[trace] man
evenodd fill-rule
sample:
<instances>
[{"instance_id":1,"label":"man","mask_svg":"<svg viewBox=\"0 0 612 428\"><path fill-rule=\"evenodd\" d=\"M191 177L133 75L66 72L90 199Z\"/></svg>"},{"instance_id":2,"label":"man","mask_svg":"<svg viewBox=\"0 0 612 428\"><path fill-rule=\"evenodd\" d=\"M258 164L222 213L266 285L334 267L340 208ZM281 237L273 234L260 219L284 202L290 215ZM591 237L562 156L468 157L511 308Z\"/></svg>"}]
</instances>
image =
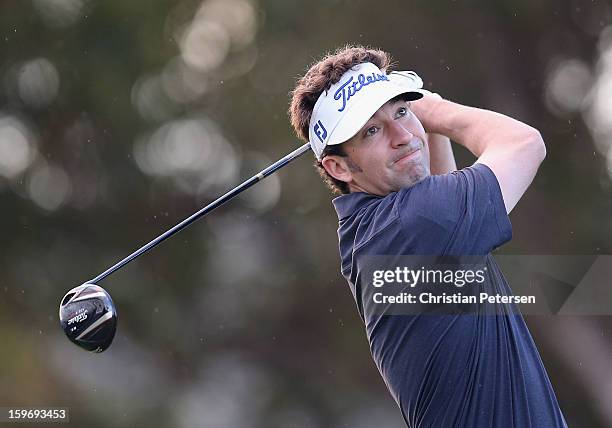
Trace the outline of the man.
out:
<instances>
[{"instance_id":1,"label":"man","mask_svg":"<svg viewBox=\"0 0 612 428\"><path fill-rule=\"evenodd\" d=\"M501 316L466 313L395 315L378 311L370 302L371 288L364 273L370 256L394 255L485 256L492 288L510 295L506 281L489 253L512 238L508 215L528 187L545 155L545 147L538 130L501 114L456 104L421 89L422 81L412 72L389 72L390 58L385 52L359 47L344 47L313 65L295 87L290 108L291 121L298 135L310 143L317 158L316 167L333 190L342 195L332 200L339 218L339 240L342 274L346 277L365 325L373 358L409 427L566 427L565 422L544 367L520 312L502 306ZM457 172L449 139L467 148L478 158L475 164Z\"/></svg>"}]
</instances>

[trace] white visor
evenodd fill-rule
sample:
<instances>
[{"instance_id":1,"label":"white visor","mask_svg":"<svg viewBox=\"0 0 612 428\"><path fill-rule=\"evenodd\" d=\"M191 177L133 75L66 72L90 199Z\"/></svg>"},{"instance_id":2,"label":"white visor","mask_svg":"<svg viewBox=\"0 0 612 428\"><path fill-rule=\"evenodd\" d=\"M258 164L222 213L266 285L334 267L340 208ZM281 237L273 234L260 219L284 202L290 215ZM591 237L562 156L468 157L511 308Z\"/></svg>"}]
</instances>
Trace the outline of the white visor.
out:
<instances>
[{"instance_id":1,"label":"white visor","mask_svg":"<svg viewBox=\"0 0 612 428\"><path fill-rule=\"evenodd\" d=\"M363 63L353 67L344 74L339 81L321 94L314 107L309 126L309 142L316 157L319 161L326 146L340 144L348 140L356 134L384 103L399 95L406 94L406 100L418 100L428 91L421 90L423 83L417 74L411 71L392 72L387 74L371 63Z\"/></svg>"}]
</instances>

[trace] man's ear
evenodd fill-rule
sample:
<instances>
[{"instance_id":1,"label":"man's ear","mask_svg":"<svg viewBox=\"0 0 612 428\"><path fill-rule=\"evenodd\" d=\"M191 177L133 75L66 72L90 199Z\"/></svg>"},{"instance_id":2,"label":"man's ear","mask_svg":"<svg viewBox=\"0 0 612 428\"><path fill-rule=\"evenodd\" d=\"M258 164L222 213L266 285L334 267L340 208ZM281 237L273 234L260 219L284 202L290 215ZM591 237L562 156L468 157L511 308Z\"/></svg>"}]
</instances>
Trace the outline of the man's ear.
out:
<instances>
[{"instance_id":1,"label":"man's ear","mask_svg":"<svg viewBox=\"0 0 612 428\"><path fill-rule=\"evenodd\" d=\"M347 163L347 157L340 156L336 155L326 155L321 161L323 168L333 177L337 179L348 183L352 182L353 177L350 169Z\"/></svg>"}]
</instances>

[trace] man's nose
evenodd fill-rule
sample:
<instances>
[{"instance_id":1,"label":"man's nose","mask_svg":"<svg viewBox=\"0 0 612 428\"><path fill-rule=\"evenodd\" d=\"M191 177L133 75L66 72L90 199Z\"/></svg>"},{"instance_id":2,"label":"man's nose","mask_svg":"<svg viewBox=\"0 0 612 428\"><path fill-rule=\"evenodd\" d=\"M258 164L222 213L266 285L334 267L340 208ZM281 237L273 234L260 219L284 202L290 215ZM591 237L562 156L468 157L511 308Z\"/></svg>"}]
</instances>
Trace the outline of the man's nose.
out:
<instances>
[{"instance_id":1,"label":"man's nose","mask_svg":"<svg viewBox=\"0 0 612 428\"><path fill-rule=\"evenodd\" d=\"M414 135L404 124L398 123L400 121L393 121L390 126L391 134L391 144L393 148L398 148L405 145L409 144L412 139L413 139Z\"/></svg>"}]
</instances>

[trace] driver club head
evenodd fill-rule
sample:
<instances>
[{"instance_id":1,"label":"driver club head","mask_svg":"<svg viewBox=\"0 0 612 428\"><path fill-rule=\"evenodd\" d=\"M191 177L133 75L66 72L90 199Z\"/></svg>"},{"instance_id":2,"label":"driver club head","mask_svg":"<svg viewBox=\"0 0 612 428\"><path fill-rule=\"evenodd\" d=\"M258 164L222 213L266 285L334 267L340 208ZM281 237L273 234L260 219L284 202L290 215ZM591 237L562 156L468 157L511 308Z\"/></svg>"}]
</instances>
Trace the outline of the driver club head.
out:
<instances>
[{"instance_id":1,"label":"driver club head","mask_svg":"<svg viewBox=\"0 0 612 428\"><path fill-rule=\"evenodd\" d=\"M85 283L68 291L61 302L59 311L60 324L68 339L80 347L91 352L102 352L108 348L112 342L116 331L117 317L116 309L110 295L101 287L92 283Z\"/></svg>"}]
</instances>

